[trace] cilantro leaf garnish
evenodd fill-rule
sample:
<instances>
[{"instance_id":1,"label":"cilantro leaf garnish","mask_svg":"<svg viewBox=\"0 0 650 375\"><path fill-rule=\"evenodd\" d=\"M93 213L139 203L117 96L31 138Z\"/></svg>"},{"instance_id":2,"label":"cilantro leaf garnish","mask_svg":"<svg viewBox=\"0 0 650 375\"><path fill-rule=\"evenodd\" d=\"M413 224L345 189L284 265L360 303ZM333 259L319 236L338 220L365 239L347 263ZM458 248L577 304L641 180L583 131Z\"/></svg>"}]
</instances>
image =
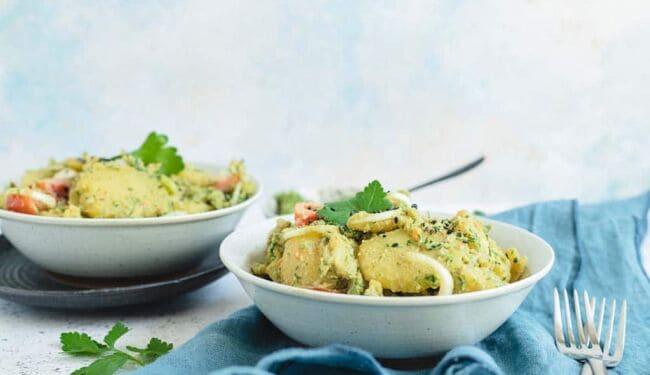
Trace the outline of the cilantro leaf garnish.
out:
<instances>
[{"instance_id":1,"label":"cilantro leaf garnish","mask_svg":"<svg viewBox=\"0 0 650 375\"><path fill-rule=\"evenodd\" d=\"M160 164L160 173L167 175L172 175L184 170L184 162L181 156L177 155L177 149L172 146L166 146L169 138L163 134L159 134L155 132L150 132L142 145L136 150L130 153L143 161L145 165L156 163Z\"/></svg>"},{"instance_id":2,"label":"cilantro leaf garnish","mask_svg":"<svg viewBox=\"0 0 650 375\"><path fill-rule=\"evenodd\" d=\"M367 185L362 192L357 193L353 199L353 204L357 207L359 211L365 211L373 213L384 211L392 208L392 205L386 197L387 193L383 189L382 185L376 179Z\"/></svg>"},{"instance_id":3,"label":"cilantro leaf garnish","mask_svg":"<svg viewBox=\"0 0 650 375\"><path fill-rule=\"evenodd\" d=\"M94 340L88 335L84 333L74 332L61 333L60 339L63 351L75 355L98 355L108 350L106 346Z\"/></svg>"},{"instance_id":4,"label":"cilantro leaf garnish","mask_svg":"<svg viewBox=\"0 0 650 375\"><path fill-rule=\"evenodd\" d=\"M117 322L106 335L103 340L110 348L113 348L116 341L130 330L121 322Z\"/></svg>"},{"instance_id":5,"label":"cilantro leaf garnish","mask_svg":"<svg viewBox=\"0 0 650 375\"><path fill-rule=\"evenodd\" d=\"M346 225L348 219L356 209L356 207L352 202L353 198L349 200L342 201L336 202L326 203L324 207L317 211L317 214L327 222L330 223L337 224L342 226Z\"/></svg>"},{"instance_id":6,"label":"cilantro leaf garnish","mask_svg":"<svg viewBox=\"0 0 650 375\"><path fill-rule=\"evenodd\" d=\"M123 366L129 360L128 356L122 353L113 353L113 354L103 357L95 361L88 366L76 370L70 375L104 375L113 374Z\"/></svg>"},{"instance_id":7,"label":"cilantro leaf garnish","mask_svg":"<svg viewBox=\"0 0 650 375\"><path fill-rule=\"evenodd\" d=\"M88 366L78 369L71 374L76 375L112 375L130 361L142 366L155 360L173 349L173 344L165 342L157 338L152 338L146 348L142 349L135 347L127 346L126 349L137 354L137 357L115 347L115 342L130 330L122 322L117 322L106 335L103 340L103 344L92 339L89 335L79 332L67 332L61 334L60 339L63 351L72 355L86 355L99 357Z\"/></svg>"},{"instance_id":8,"label":"cilantro leaf garnish","mask_svg":"<svg viewBox=\"0 0 650 375\"><path fill-rule=\"evenodd\" d=\"M324 207L317 212L319 216L329 223L337 224L342 226L346 225L348 218L354 213L360 211L364 211L372 213L382 212L392 208L392 203L385 197L387 195L379 181L375 180L367 185L362 191L357 193L353 198L347 200L336 202L326 203Z\"/></svg>"},{"instance_id":9,"label":"cilantro leaf garnish","mask_svg":"<svg viewBox=\"0 0 650 375\"><path fill-rule=\"evenodd\" d=\"M131 346L127 346L128 350L139 353L147 363L149 362L153 362L154 360L172 350L173 345L157 338L152 338L144 349Z\"/></svg>"}]
</instances>

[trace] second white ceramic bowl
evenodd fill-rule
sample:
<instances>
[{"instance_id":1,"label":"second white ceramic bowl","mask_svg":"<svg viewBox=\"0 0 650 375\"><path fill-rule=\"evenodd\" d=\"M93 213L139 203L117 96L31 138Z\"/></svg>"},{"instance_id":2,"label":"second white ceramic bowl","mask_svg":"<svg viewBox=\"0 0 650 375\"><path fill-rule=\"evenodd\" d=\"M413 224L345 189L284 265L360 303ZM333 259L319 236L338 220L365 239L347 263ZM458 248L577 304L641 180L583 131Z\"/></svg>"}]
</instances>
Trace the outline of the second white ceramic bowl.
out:
<instances>
[{"instance_id":1,"label":"second white ceramic bowl","mask_svg":"<svg viewBox=\"0 0 650 375\"><path fill-rule=\"evenodd\" d=\"M375 297L335 294L293 287L273 282L253 275L250 271L251 264L262 259L267 235L275 224L274 218L255 225L238 229L224 240L220 249L221 258L228 269L236 275L246 292L266 317L289 337L304 344L316 346L338 343L360 347L382 358L409 358L429 356L447 351L456 346L474 344L491 334L513 314L537 282L549 272L554 261L554 254L550 246L539 237L523 229L507 224L491 220L483 220L492 226L491 235L502 247L514 246L529 259L529 276L521 280L496 289L446 296L398 297Z\"/></svg>"},{"instance_id":2,"label":"second white ceramic bowl","mask_svg":"<svg viewBox=\"0 0 650 375\"><path fill-rule=\"evenodd\" d=\"M46 270L67 275L96 278L116 278L149 276L182 271L198 263L211 251L217 251L219 244L235 228L245 211L262 194L262 187L258 182L258 191L253 197L232 207L196 214L149 218L99 219L49 217L30 215L0 210L1 227L2 233L23 255Z\"/></svg>"}]
</instances>

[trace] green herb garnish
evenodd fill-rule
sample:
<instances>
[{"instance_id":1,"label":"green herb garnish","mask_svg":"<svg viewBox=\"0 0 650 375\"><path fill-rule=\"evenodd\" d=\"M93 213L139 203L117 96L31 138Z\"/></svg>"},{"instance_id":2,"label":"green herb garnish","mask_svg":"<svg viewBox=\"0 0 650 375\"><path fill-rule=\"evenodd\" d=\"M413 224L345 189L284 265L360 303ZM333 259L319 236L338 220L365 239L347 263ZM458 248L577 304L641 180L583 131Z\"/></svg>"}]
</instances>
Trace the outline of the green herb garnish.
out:
<instances>
[{"instance_id":1,"label":"green herb garnish","mask_svg":"<svg viewBox=\"0 0 650 375\"><path fill-rule=\"evenodd\" d=\"M317 212L319 216L329 223L337 224L342 226L346 225L348 218L354 213L360 211L365 211L371 213L375 213L385 211L392 208L392 203L385 197L387 195L379 181L375 180L367 185L363 191L359 192L352 198L347 200L336 202L326 203L324 207Z\"/></svg>"},{"instance_id":2,"label":"green herb garnish","mask_svg":"<svg viewBox=\"0 0 650 375\"><path fill-rule=\"evenodd\" d=\"M157 338L152 338L149 342L147 346L143 349L131 346L126 347L127 350L138 354L135 356L119 349L115 347L115 342L130 330L123 323L118 322L111 329L103 339L103 344L91 338L88 334L79 332L66 332L61 334L60 339L63 351L71 355L100 357L88 366L79 369L73 372L72 375L109 375L113 374L128 362L130 361L142 366L155 360L173 349L173 344L165 342Z\"/></svg>"},{"instance_id":3,"label":"green herb garnish","mask_svg":"<svg viewBox=\"0 0 650 375\"><path fill-rule=\"evenodd\" d=\"M276 210L276 214L280 215L284 215L288 214L293 213L294 207L297 203L304 202L306 199L301 195L297 192L293 191L287 191L285 192L281 192L274 195L274 199L276 200L277 206Z\"/></svg>"},{"instance_id":4,"label":"green herb garnish","mask_svg":"<svg viewBox=\"0 0 650 375\"><path fill-rule=\"evenodd\" d=\"M168 141L168 137L163 134L159 134L155 132L150 132L142 145L130 154L142 160L146 166L151 163L160 164L160 172L165 175L173 175L183 170L184 168L184 163L182 157L178 155L176 147L166 145Z\"/></svg>"},{"instance_id":5,"label":"green herb garnish","mask_svg":"<svg viewBox=\"0 0 650 375\"><path fill-rule=\"evenodd\" d=\"M134 352L139 353L143 359L147 362L152 362L161 356L172 350L173 344L163 341L157 338L151 338L149 342L145 348L139 348L131 346L127 346L127 349Z\"/></svg>"}]
</instances>

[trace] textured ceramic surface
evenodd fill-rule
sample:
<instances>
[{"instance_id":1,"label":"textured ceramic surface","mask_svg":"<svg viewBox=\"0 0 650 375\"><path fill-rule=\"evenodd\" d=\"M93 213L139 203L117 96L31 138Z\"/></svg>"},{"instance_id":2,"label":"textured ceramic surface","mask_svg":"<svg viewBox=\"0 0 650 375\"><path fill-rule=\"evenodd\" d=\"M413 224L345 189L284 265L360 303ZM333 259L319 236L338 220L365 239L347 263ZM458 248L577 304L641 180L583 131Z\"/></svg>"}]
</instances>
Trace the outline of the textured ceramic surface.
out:
<instances>
[{"instance_id":1,"label":"textured ceramic surface","mask_svg":"<svg viewBox=\"0 0 650 375\"><path fill-rule=\"evenodd\" d=\"M21 253L36 264L51 272L84 277L135 277L170 273L190 268L198 263L234 229L247 207L259 197L262 189L260 185L257 194L246 201L232 207L198 214L152 218L130 219L80 219L34 216L0 210L2 232Z\"/></svg>"},{"instance_id":2,"label":"textured ceramic surface","mask_svg":"<svg viewBox=\"0 0 650 375\"><path fill-rule=\"evenodd\" d=\"M451 296L399 297L374 297L333 294L292 287L272 282L252 275L249 270L252 262L261 258L268 231L274 226L275 220L271 219L255 225L236 230L223 241L220 251L223 263L240 281L246 292L265 315L283 332L297 341L313 346L340 343L361 347L382 358L408 358L429 356L443 352L456 346L476 343L497 329L519 306L537 282L549 272L555 259L552 249L544 240L525 230L500 222L486 220L492 227L491 235L503 247L515 246L529 258L529 276L517 282L496 289Z\"/></svg>"},{"instance_id":3,"label":"textured ceramic surface","mask_svg":"<svg viewBox=\"0 0 650 375\"><path fill-rule=\"evenodd\" d=\"M197 266L183 272L148 278L126 279L86 279L53 274L46 271L32 263L16 250L4 237L0 237L0 297L13 302L40 307L75 309L93 309L141 304L174 297L201 287L224 275L227 271L219 259L218 252L216 248Z\"/></svg>"}]
</instances>

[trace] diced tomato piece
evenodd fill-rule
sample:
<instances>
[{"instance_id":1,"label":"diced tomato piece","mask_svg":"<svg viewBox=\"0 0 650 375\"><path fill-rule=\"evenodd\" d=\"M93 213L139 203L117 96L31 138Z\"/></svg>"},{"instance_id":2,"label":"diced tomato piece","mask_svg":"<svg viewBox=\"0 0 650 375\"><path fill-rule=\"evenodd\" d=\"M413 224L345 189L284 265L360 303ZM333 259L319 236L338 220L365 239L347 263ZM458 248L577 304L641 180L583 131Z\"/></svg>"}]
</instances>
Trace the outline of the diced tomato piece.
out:
<instances>
[{"instance_id":1,"label":"diced tomato piece","mask_svg":"<svg viewBox=\"0 0 650 375\"><path fill-rule=\"evenodd\" d=\"M43 191L60 199L67 199L69 191L70 185L70 181L66 179L57 179L53 178L39 181L36 183L36 187Z\"/></svg>"},{"instance_id":2,"label":"diced tomato piece","mask_svg":"<svg viewBox=\"0 0 650 375\"><path fill-rule=\"evenodd\" d=\"M38 209L32 198L26 195L14 193L11 193L6 196L5 207L7 210L21 213L35 215L38 213Z\"/></svg>"},{"instance_id":3,"label":"diced tomato piece","mask_svg":"<svg viewBox=\"0 0 650 375\"><path fill-rule=\"evenodd\" d=\"M224 192L231 192L240 181L240 175L231 175L219 177L213 184L213 187Z\"/></svg>"},{"instance_id":4,"label":"diced tomato piece","mask_svg":"<svg viewBox=\"0 0 650 375\"><path fill-rule=\"evenodd\" d=\"M303 202L297 203L294 207L294 219L295 223L298 227L307 225L316 220L320 218L317 211L323 207L323 205L319 203L309 202Z\"/></svg>"}]
</instances>

